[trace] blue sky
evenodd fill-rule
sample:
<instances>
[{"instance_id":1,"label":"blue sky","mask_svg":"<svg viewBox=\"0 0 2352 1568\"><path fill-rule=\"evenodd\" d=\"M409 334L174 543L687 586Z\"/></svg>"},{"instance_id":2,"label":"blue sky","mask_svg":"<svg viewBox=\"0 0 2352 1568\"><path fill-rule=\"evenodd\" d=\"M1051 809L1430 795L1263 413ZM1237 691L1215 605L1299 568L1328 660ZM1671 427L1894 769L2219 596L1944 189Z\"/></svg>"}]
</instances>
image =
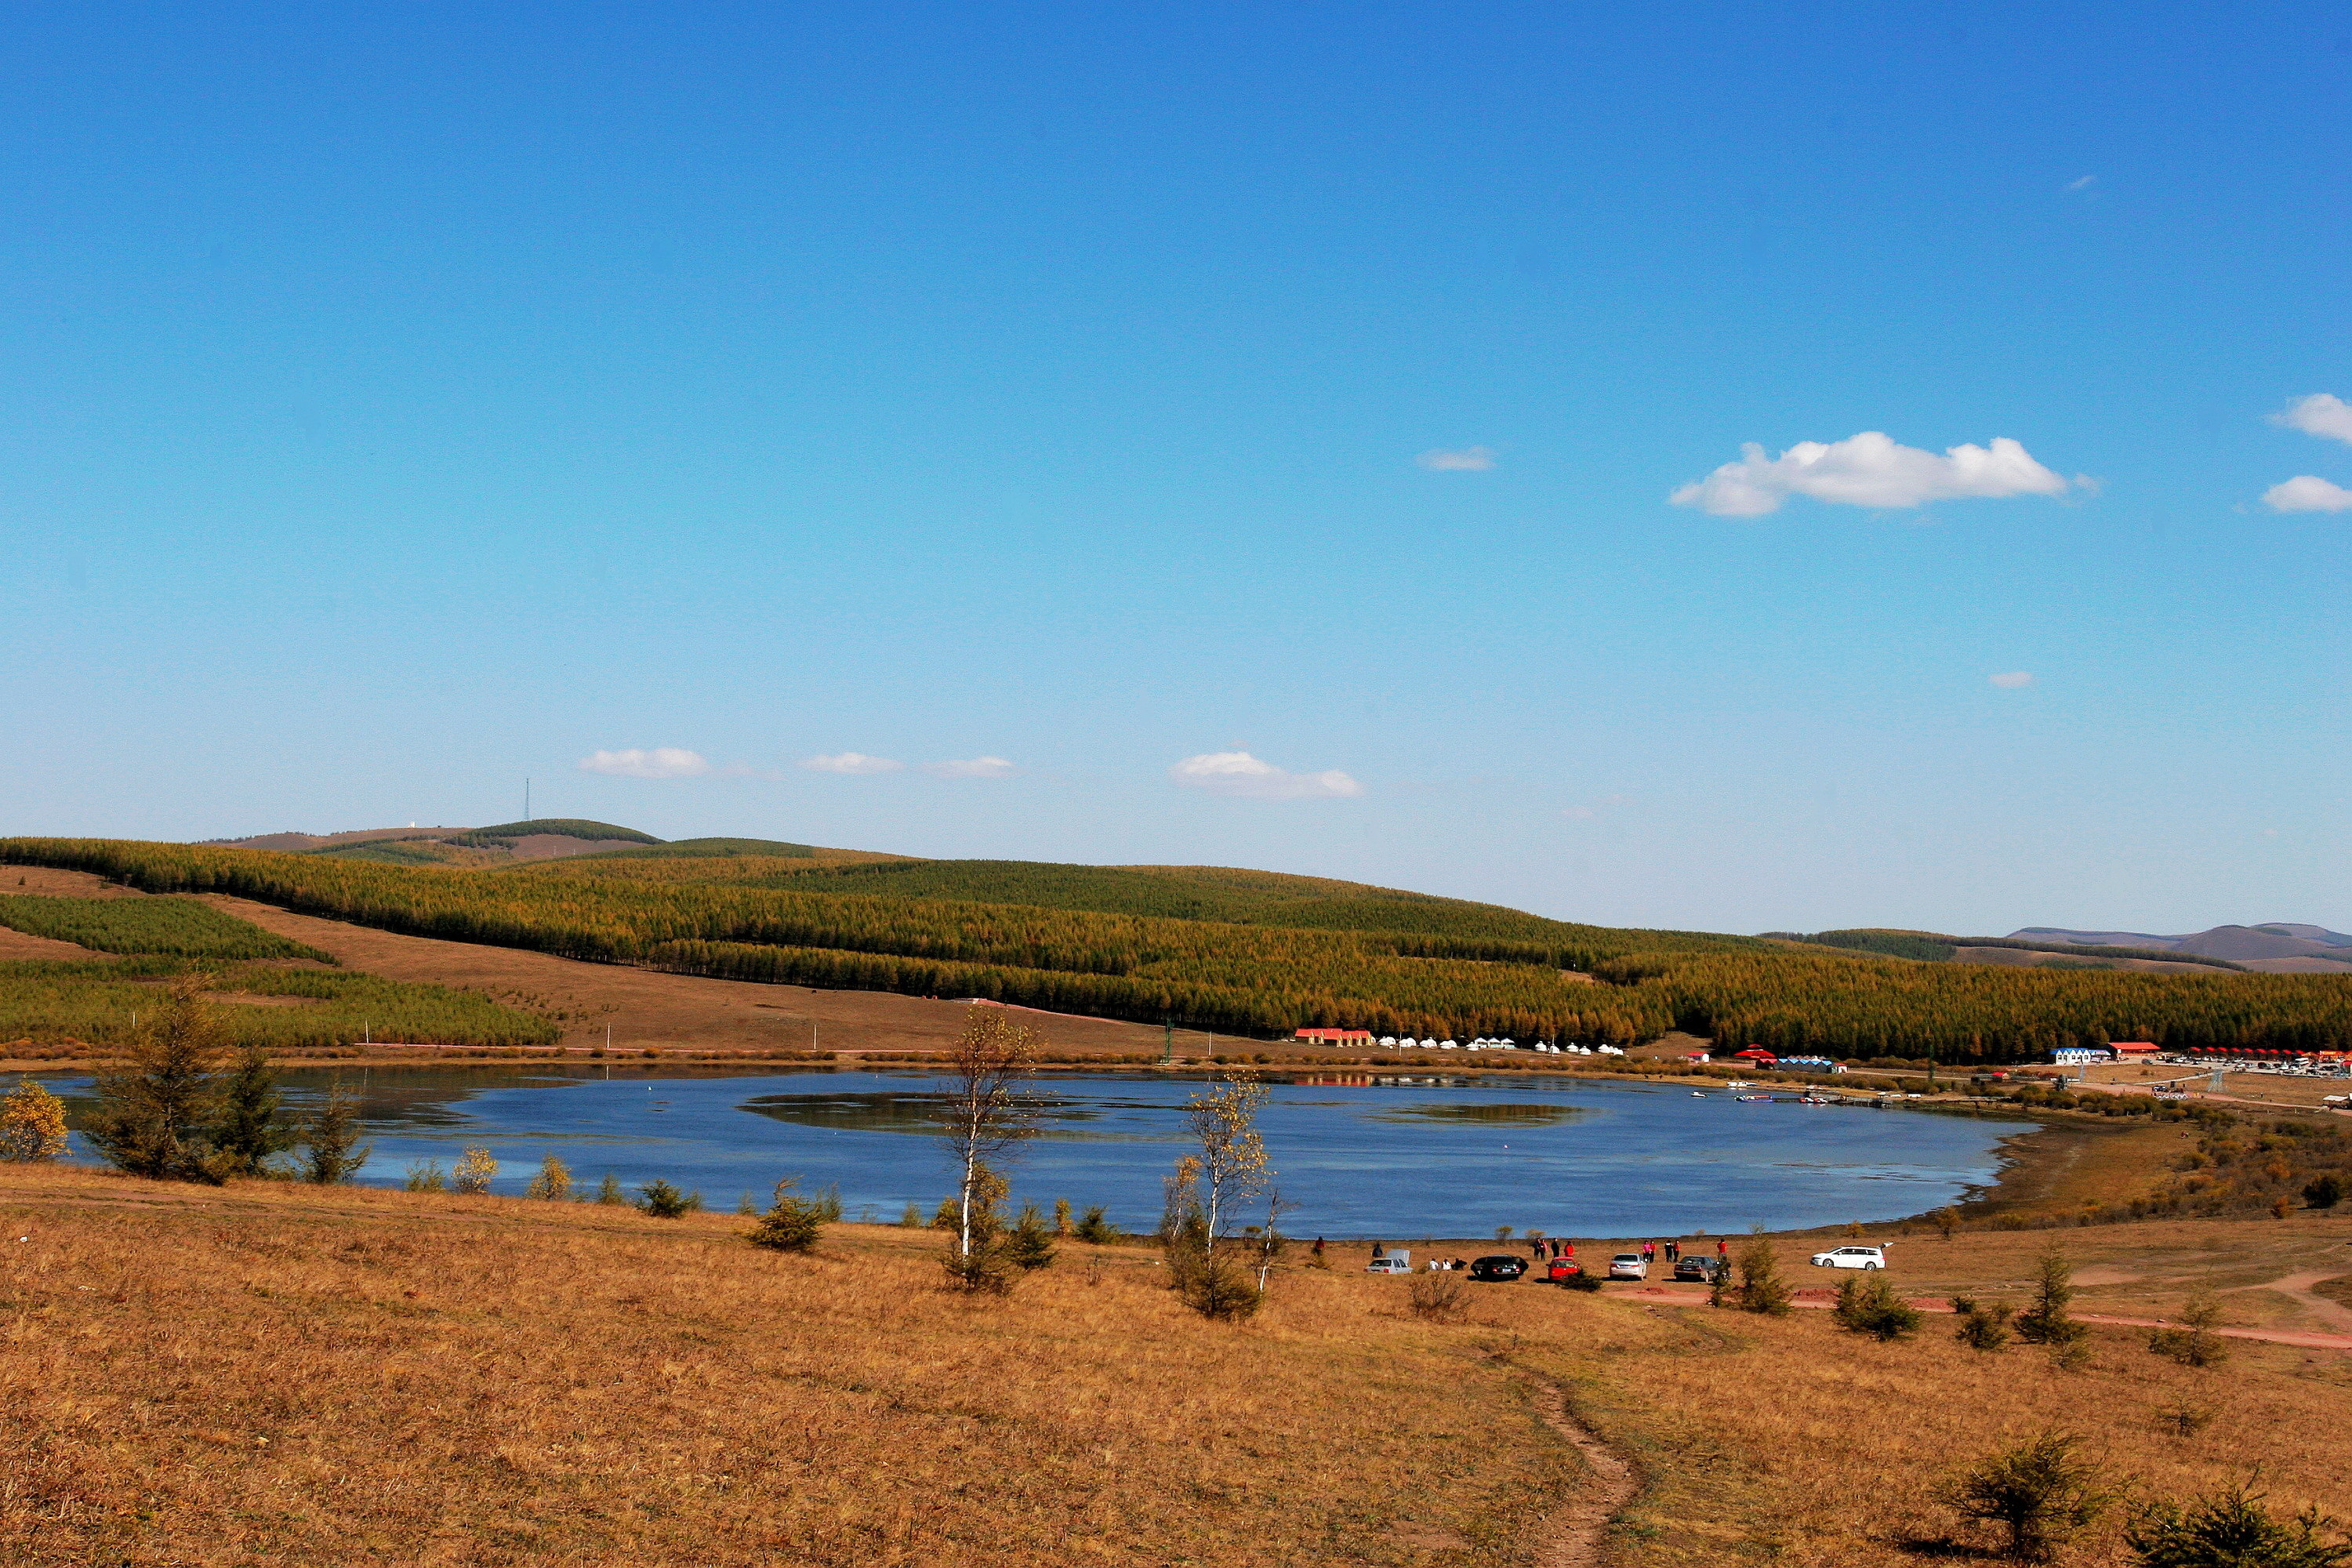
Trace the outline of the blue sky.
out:
<instances>
[{"instance_id":1,"label":"blue sky","mask_svg":"<svg viewBox=\"0 0 2352 1568\"><path fill-rule=\"evenodd\" d=\"M935 855L1259 865L1492 900L1577 920L1741 930L1885 923L1975 932L2037 922L2164 931L2275 918L2352 926L2345 558L2351 510L2352 399L2352 18L2324 7L1693 7L1661 21L1560 6L1424 7L60 6L16 16L0 79L0 795L7 830L176 838L514 817L527 775L540 813Z\"/></svg>"}]
</instances>

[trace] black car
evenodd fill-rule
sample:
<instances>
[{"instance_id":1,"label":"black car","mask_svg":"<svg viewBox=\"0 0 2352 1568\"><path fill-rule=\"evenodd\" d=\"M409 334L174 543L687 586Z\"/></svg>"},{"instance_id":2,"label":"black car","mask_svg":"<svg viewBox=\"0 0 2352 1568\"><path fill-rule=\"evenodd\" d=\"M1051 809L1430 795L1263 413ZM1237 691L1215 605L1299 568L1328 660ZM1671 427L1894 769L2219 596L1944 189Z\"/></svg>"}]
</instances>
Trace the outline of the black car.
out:
<instances>
[{"instance_id":1,"label":"black car","mask_svg":"<svg viewBox=\"0 0 2352 1568\"><path fill-rule=\"evenodd\" d=\"M1478 1280L1508 1282L1517 1280L1526 1274L1528 1266L1526 1259L1511 1255L1491 1255L1475 1259L1469 1266L1468 1273L1471 1279Z\"/></svg>"},{"instance_id":2,"label":"black car","mask_svg":"<svg viewBox=\"0 0 2352 1568\"><path fill-rule=\"evenodd\" d=\"M1725 1266L1721 1260L1712 1256L1699 1255L1679 1258L1674 1268L1673 1279L1678 1281L1693 1281L1715 1284L1724 1272Z\"/></svg>"}]
</instances>

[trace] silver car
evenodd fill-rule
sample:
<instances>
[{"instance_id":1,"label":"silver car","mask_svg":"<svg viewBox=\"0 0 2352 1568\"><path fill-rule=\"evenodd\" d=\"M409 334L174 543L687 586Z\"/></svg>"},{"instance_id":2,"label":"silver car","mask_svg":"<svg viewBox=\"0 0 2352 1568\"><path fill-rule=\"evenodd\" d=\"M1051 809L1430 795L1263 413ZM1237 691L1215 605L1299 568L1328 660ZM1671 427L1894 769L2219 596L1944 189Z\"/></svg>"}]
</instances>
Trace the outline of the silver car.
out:
<instances>
[{"instance_id":1,"label":"silver car","mask_svg":"<svg viewBox=\"0 0 2352 1568\"><path fill-rule=\"evenodd\" d=\"M1608 1277L1613 1279L1646 1279L1649 1265L1640 1253L1617 1254L1612 1260Z\"/></svg>"}]
</instances>

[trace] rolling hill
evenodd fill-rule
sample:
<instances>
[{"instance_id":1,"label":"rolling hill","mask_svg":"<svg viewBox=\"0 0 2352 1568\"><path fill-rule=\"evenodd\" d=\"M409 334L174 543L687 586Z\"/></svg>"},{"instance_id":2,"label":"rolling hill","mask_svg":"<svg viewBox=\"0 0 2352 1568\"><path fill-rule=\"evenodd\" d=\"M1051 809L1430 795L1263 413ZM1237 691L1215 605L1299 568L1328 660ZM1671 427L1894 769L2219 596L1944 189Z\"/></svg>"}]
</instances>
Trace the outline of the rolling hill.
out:
<instances>
[{"instance_id":1,"label":"rolling hill","mask_svg":"<svg viewBox=\"0 0 2352 1568\"><path fill-rule=\"evenodd\" d=\"M364 838L303 851L81 839L0 839L0 861L90 873L152 893L217 893L386 931L734 981L1003 1001L1057 1012L1266 1037L1313 1026L1421 1036L1636 1043L1674 1030L1781 1051L1963 1063L2015 1061L2059 1046L2125 1038L2281 1050L2352 1047L2352 974L2248 974L2230 961L2166 950L2146 958L2024 939L1945 939L1920 932L1824 932L1815 942L1596 926L1391 889L1232 868L924 860L763 840L666 846L612 825L539 822L456 832L429 840L436 853L488 859L404 865L337 852L353 843L384 851L410 846ZM588 848L559 858L512 853L539 837L567 837Z\"/></svg>"},{"instance_id":2,"label":"rolling hill","mask_svg":"<svg viewBox=\"0 0 2352 1568\"><path fill-rule=\"evenodd\" d=\"M2173 955L2228 960L2248 969L2274 973L2352 973L2352 937L2315 925L2273 922L2250 926L2226 924L2183 935L2084 931L2057 928L2023 928L2012 935L2040 943L2065 946L2122 944Z\"/></svg>"}]
</instances>

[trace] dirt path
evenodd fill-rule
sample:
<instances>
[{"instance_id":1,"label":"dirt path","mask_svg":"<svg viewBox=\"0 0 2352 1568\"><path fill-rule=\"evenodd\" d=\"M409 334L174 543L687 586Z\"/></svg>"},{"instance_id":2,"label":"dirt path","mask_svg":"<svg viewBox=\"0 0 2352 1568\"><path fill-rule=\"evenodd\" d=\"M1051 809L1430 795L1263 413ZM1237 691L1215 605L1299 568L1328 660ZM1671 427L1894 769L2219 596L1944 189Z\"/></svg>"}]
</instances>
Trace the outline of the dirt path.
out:
<instances>
[{"instance_id":1,"label":"dirt path","mask_svg":"<svg viewBox=\"0 0 2352 1568\"><path fill-rule=\"evenodd\" d=\"M2269 1282L2234 1288L2221 1294L2228 1294L2242 1290L2268 1290L2287 1297L2315 1319L2352 1334L2352 1309L2316 1293L2312 1288L2318 1281L2337 1277L2338 1269L2323 1269L2290 1275Z\"/></svg>"},{"instance_id":2,"label":"dirt path","mask_svg":"<svg viewBox=\"0 0 2352 1568\"><path fill-rule=\"evenodd\" d=\"M1606 1530L1612 1517L1632 1500L1638 1487L1632 1466L1576 1417L1560 1387L1549 1382L1538 1382L1536 1407L1542 1420L1577 1449L1598 1483L1583 1489L1549 1514L1533 1558L1536 1568L1598 1568L1604 1561Z\"/></svg>"},{"instance_id":3,"label":"dirt path","mask_svg":"<svg viewBox=\"0 0 2352 1568\"><path fill-rule=\"evenodd\" d=\"M2305 1348L2352 1352L2352 1331L2337 1334L2301 1331L2217 1327L2211 1331L2222 1337L2273 1342ZM2239 1289L2280 1290L2305 1305L2320 1304L2340 1317L2315 1311L2315 1315L2352 1329L2352 1312L2308 1291L2310 1283L2331 1275L2316 1272ZM2181 1326L2168 1320L2090 1313L2074 1314L2079 1321L2095 1325L2152 1328ZM1624 1293L1685 1306L1703 1305L1707 1298L1702 1293L1647 1286ZM1826 1291L1798 1291L1790 1305L1801 1310L1832 1310L1835 1303ZM1906 1298L1908 1304L1924 1312L1949 1314L1953 1308L1942 1298Z\"/></svg>"}]
</instances>

